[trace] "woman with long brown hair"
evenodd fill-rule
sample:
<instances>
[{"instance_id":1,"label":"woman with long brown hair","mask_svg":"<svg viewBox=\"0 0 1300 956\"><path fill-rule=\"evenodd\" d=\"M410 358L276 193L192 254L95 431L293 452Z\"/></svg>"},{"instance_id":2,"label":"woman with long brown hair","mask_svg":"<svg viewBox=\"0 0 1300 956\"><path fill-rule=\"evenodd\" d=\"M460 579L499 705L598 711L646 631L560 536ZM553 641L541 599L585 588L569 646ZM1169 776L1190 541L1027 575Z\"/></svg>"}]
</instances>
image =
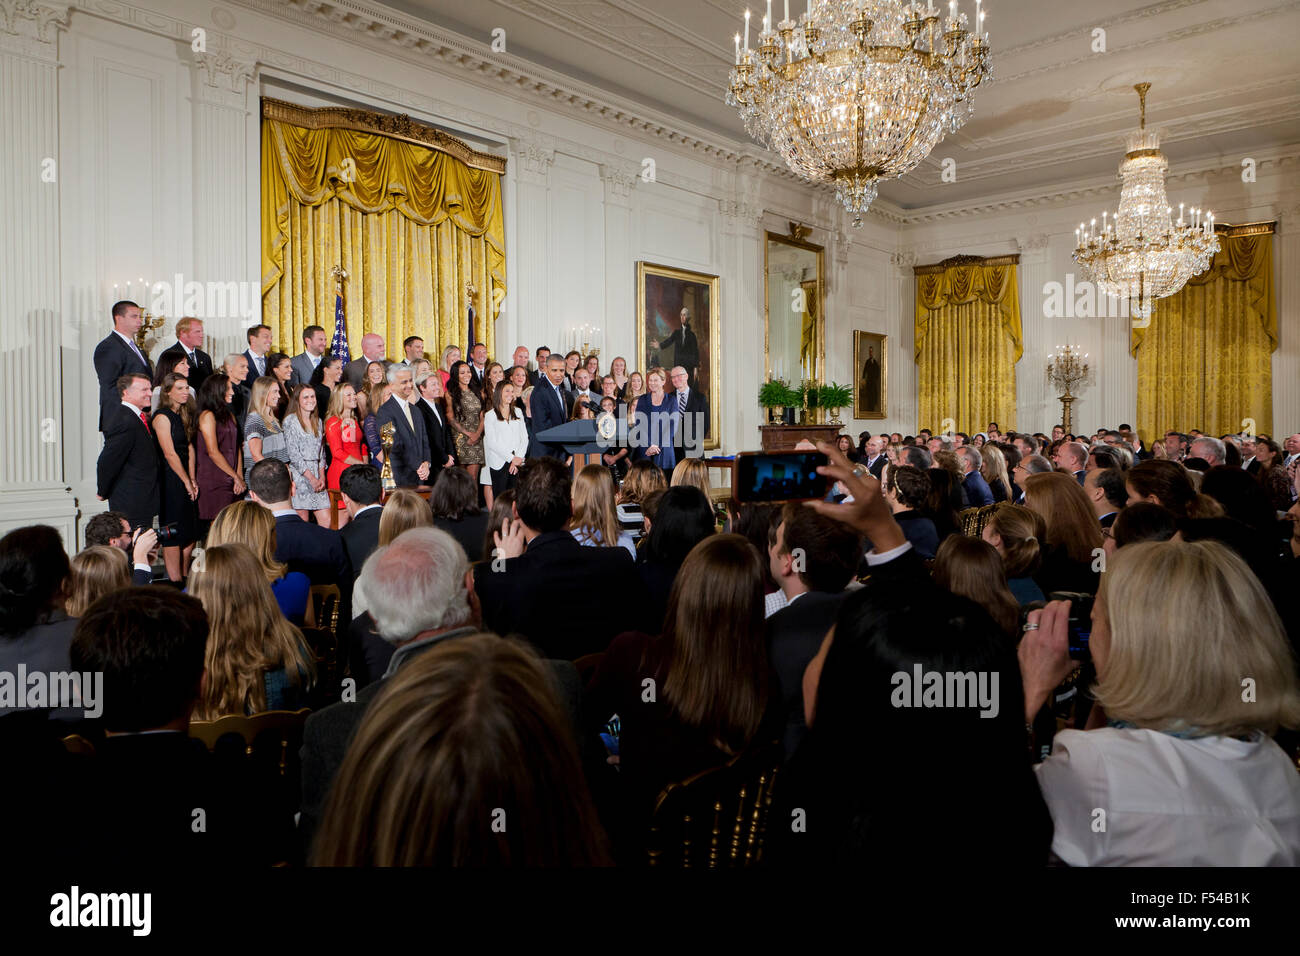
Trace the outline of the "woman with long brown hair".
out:
<instances>
[{"instance_id":1,"label":"woman with long brown hair","mask_svg":"<svg viewBox=\"0 0 1300 956\"><path fill-rule=\"evenodd\" d=\"M447 386L448 421L454 432L457 462L467 470L476 486L479 480L479 472L485 461L483 440L484 424L484 401L469 362L458 361L452 365Z\"/></svg>"},{"instance_id":2,"label":"woman with long brown hair","mask_svg":"<svg viewBox=\"0 0 1300 956\"><path fill-rule=\"evenodd\" d=\"M169 580L178 584L188 572L191 554L199 536L197 500L199 491L196 479L197 458L193 447L196 425L192 401L193 392L186 377L171 372L161 380L158 408L152 417L152 430L162 464L159 528L172 527L172 532L161 549Z\"/></svg>"},{"instance_id":3,"label":"woman with long brown hair","mask_svg":"<svg viewBox=\"0 0 1300 956\"><path fill-rule=\"evenodd\" d=\"M635 539L639 539L643 532L643 505L647 497L653 492L666 490L668 485L662 470L648 461L644 459L631 464L616 496L616 508L621 528Z\"/></svg>"},{"instance_id":4,"label":"woman with long brown hair","mask_svg":"<svg viewBox=\"0 0 1300 956\"><path fill-rule=\"evenodd\" d=\"M288 465L289 457L284 434L277 411L281 401L281 395L278 381L270 376L262 376L254 381L250 394L248 412L244 426L244 480L247 485L253 465L265 458L279 460Z\"/></svg>"},{"instance_id":5,"label":"woman with long brown hair","mask_svg":"<svg viewBox=\"0 0 1300 956\"><path fill-rule=\"evenodd\" d=\"M496 384L492 397L492 408L484 415L484 442L485 464L480 482L482 486L486 505L490 510L495 494L513 488L519 468L523 466L527 455L529 438L523 412L515 405L518 392L515 383L506 379ZM517 367L514 371L524 371Z\"/></svg>"},{"instance_id":6,"label":"woman with long brown hair","mask_svg":"<svg viewBox=\"0 0 1300 956\"><path fill-rule=\"evenodd\" d=\"M307 521L310 513L315 513L317 524L323 527L330 527L330 504L326 484L324 428L318 408L315 390L305 384L293 389L283 421L286 443L289 454L289 466L294 491L291 503L302 519Z\"/></svg>"},{"instance_id":7,"label":"woman with long brown hair","mask_svg":"<svg viewBox=\"0 0 1300 956\"><path fill-rule=\"evenodd\" d=\"M198 439L196 443L196 482L198 489L198 514L200 521L211 521L227 505L245 492L242 456L237 437L238 427L230 408L235 386L224 372L216 372L205 379L198 396Z\"/></svg>"},{"instance_id":8,"label":"woman with long brown hair","mask_svg":"<svg viewBox=\"0 0 1300 956\"><path fill-rule=\"evenodd\" d=\"M660 636L634 632L621 635L610 644L588 688L590 733L599 733L613 714L620 715L618 779L606 781L616 846L629 861L639 849L657 794L667 785L724 762L752 745L778 739L784 720L780 693L774 686L765 641L762 561L756 549L742 535L722 534L706 538L691 550L673 584ZM644 698L647 678L657 690L652 701Z\"/></svg>"},{"instance_id":9,"label":"woman with long brown hair","mask_svg":"<svg viewBox=\"0 0 1300 956\"><path fill-rule=\"evenodd\" d=\"M1045 472L1027 476L1025 483L1025 505L1043 517L1046 528L1046 539L1042 566L1036 579L1045 594L1055 591L1078 592L1095 594L1099 581L1100 564L1098 559L1103 553L1103 538L1098 520L1082 488L1072 474L1061 472Z\"/></svg>"},{"instance_id":10,"label":"woman with long brown hair","mask_svg":"<svg viewBox=\"0 0 1300 956\"><path fill-rule=\"evenodd\" d=\"M1008 637L1018 637L1020 609L1017 601L1009 589L1003 563L993 545L979 539L962 535L951 535L942 542L936 555L934 569L934 582L953 593L970 599L985 608Z\"/></svg>"},{"instance_id":11,"label":"woman with long brown hair","mask_svg":"<svg viewBox=\"0 0 1300 956\"><path fill-rule=\"evenodd\" d=\"M1274 509L1279 512L1286 512L1291 506L1292 481L1286 470L1282 465L1284 458L1281 447L1272 439L1261 436L1256 439L1256 460L1260 466L1255 476L1265 491Z\"/></svg>"},{"instance_id":12,"label":"woman with long brown hair","mask_svg":"<svg viewBox=\"0 0 1300 956\"><path fill-rule=\"evenodd\" d=\"M606 547L619 546L625 548L635 559L636 551L634 539L620 528L615 503L616 492L612 475L604 465L588 463L579 473L572 486L572 513L570 528L573 537L583 546Z\"/></svg>"},{"instance_id":13,"label":"woman with long brown hair","mask_svg":"<svg viewBox=\"0 0 1300 956\"><path fill-rule=\"evenodd\" d=\"M276 559L277 537L275 519L268 510L251 501L237 501L224 508L213 521L206 540L207 548L231 544L242 544L250 550L257 561L261 577L267 581L284 616L295 625L313 625L310 597L310 579L302 572L290 572L286 564Z\"/></svg>"},{"instance_id":14,"label":"woman with long brown hair","mask_svg":"<svg viewBox=\"0 0 1300 956\"><path fill-rule=\"evenodd\" d=\"M203 692L193 717L210 721L229 714L249 715L269 710L296 709L305 705L306 695L315 678L315 662L299 631L283 616L253 551L238 543L205 548L202 569L195 568L188 591L202 602L209 621Z\"/></svg>"},{"instance_id":15,"label":"woman with long brown hair","mask_svg":"<svg viewBox=\"0 0 1300 956\"><path fill-rule=\"evenodd\" d=\"M396 671L367 709L335 779L314 844L312 863L318 866L558 867L608 864L606 847L562 706L555 696L546 667L526 644L491 634L476 634L438 643Z\"/></svg>"},{"instance_id":16,"label":"woman with long brown hair","mask_svg":"<svg viewBox=\"0 0 1300 956\"><path fill-rule=\"evenodd\" d=\"M331 462L327 472L327 488L339 491L339 480L343 470L352 465L370 463L370 455L357 414L358 406L356 390L350 383L343 383L334 389L329 402L325 425L325 439L330 452ZM340 508L338 515L338 527L342 528L348 521L346 512Z\"/></svg>"}]
</instances>

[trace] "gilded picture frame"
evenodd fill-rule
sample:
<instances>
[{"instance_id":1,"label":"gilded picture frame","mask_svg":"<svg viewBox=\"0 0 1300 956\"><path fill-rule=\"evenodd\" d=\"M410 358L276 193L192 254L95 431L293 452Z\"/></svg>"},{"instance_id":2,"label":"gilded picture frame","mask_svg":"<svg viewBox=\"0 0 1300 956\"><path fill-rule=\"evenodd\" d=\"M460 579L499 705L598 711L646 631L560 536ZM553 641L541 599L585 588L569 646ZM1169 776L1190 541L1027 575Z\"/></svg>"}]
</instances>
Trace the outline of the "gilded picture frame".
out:
<instances>
[{"instance_id":1,"label":"gilded picture frame","mask_svg":"<svg viewBox=\"0 0 1300 956\"><path fill-rule=\"evenodd\" d=\"M634 369L644 374L657 364L669 371L675 364L687 367L692 388L697 390L707 399L709 411L709 433L703 444L705 451L719 449L721 418L719 276L638 261L636 273L637 297L637 363ZM684 329L681 317L682 309L688 310L690 318Z\"/></svg>"},{"instance_id":2,"label":"gilded picture frame","mask_svg":"<svg viewBox=\"0 0 1300 956\"><path fill-rule=\"evenodd\" d=\"M887 415L888 383L888 368L887 335L878 333L857 330L853 332L854 378L854 419L885 419Z\"/></svg>"}]
</instances>

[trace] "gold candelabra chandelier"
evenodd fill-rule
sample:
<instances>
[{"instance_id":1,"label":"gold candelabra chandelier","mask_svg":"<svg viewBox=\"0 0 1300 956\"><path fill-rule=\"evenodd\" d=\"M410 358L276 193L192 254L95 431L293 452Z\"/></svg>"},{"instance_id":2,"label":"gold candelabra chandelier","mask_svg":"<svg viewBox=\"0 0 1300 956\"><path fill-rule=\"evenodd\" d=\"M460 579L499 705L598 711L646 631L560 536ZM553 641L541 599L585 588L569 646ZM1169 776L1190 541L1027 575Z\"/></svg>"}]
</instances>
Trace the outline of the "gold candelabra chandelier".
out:
<instances>
[{"instance_id":1,"label":"gold candelabra chandelier","mask_svg":"<svg viewBox=\"0 0 1300 956\"><path fill-rule=\"evenodd\" d=\"M1062 425L1067 433L1071 433L1071 406L1078 396L1072 394L1072 389L1087 382L1091 371L1088 361L1089 355L1085 352L1080 352L1078 348L1067 344L1063 346L1058 346L1055 353L1050 357L1046 367L1048 381L1063 393L1059 397L1063 407Z\"/></svg>"},{"instance_id":2,"label":"gold candelabra chandelier","mask_svg":"<svg viewBox=\"0 0 1300 956\"><path fill-rule=\"evenodd\" d=\"M991 76L981 0L976 0L973 26L952 0L946 19L933 4L895 0L808 0L807 12L797 21L790 19L789 0L784 0L784 19L772 24L772 0L768 0L757 51L749 49L750 11L745 12L744 45L736 34L736 57L725 102L738 108L748 133L780 154L792 170L814 182L834 184L837 197L854 216L855 227L877 194L879 180L896 178L913 170L945 135L960 128L973 111L973 91Z\"/></svg>"},{"instance_id":3,"label":"gold candelabra chandelier","mask_svg":"<svg viewBox=\"0 0 1300 956\"><path fill-rule=\"evenodd\" d=\"M1076 229L1076 248L1073 255L1102 293L1128 302L1130 315L1146 322L1154 312L1155 300L1178 292L1190 278L1206 270L1219 247L1212 214L1194 207L1184 219L1185 204L1180 203L1178 220L1174 221L1166 193L1165 178L1168 162L1159 148L1160 132L1145 127L1145 99L1151 83L1139 83L1134 87L1140 98L1140 128L1129 135L1126 155L1118 170L1122 181L1119 209L1114 213L1104 212L1099 230L1096 218Z\"/></svg>"}]
</instances>

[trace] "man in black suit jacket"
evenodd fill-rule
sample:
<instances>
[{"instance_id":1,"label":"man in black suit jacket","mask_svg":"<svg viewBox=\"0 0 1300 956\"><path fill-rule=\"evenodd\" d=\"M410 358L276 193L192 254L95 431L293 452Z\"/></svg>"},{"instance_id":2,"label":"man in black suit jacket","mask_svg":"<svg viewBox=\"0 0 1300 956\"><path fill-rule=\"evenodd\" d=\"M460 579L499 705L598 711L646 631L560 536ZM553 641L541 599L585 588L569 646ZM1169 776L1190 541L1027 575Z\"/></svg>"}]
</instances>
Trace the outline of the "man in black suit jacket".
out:
<instances>
[{"instance_id":1,"label":"man in black suit jacket","mask_svg":"<svg viewBox=\"0 0 1300 956\"><path fill-rule=\"evenodd\" d=\"M1111 527L1116 519L1120 510L1125 507L1127 500L1127 491L1123 472L1118 468L1096 468L1085 474L1084 492L1103 529Z\"/></svg>"},{"instance_id":2,"label":"man in black suit jacket","mask_svg":"<svg viewBox=\"0 0 1300 956\"><path fill-rule=\"evenodd\" d=\"M141 309L136 303L124 300L113 304L112 311L114 330L96 346L93 357L93 362L100 387L99 431L105 432L106 414L121 403L118 382L124 375L136 373L143 374L152 381L154 370L152 363L135 342L135 335L141 326L142 318Z\"/></svg>"},{"instance_id":3,"label":"man in black suit jacket","mask_svg":"<svg viewBox=\"0 0 1300 956\"><path fill-rule=\"evenodd\" d=\"M549 457L564 460L567 456L561 446L548 444L539 440L537 434L562 424L568 420L572 403L563 387L565 360L559 355L550 355L547 360L546 377L533 391L530 401L533 427L528 454L528 458Z\"/></svg>"},{"instance_id":4,"label":"man in black suit jacket","mask_svg":"<svg viewBox=\"0 0 1300 956\"><path fill-rule=\"evenodd\" d=\"M168 369L183 357L187 359L190 369L187 382L197 393L206 378L213 373L214 368L211 357L200 348L204 337L204 329L202 320L190 317L179 319L176 325L177 342L165 349L159 356L158 365L164 370Z\"/></svg>"},{"instance_id":5,"label":"man in black suit jacket","mask_svg":"<svg viewBox=\"0 0 1300 956\"><path fill-rule=\"evenodd\" d=\"M487 628L503 635L521 634L537 646L545 657L569 660L604 650L615 635L628 630L650 630L649 598L630 554L620 547L587 547L579 544L565 528L571 514L571 476L562 462L552 458L530 459L518 473L514 511L516 520L509 521L499 543L503 557L475 565L475 584ZM584 623L574 626L575 615Z\"/></svg>"},{"instance_id":6,"label":"man in black suit jacket","mask_svg":"<svg viewBox=\"0 0 1300 956\"><path fill-rule=\"evenodd\" d=\"M776 536L768 550L769 568L788 603L768 619L769 658L780 684L786 715L784 741L787 757L791 756L807 731L802 686L803 673L819 650L861 562L863 539L846 525L823 516L800 504L786 503L770 540Z\"/></svg>"},{"instance_id":7,"label":"man in black suit jacket","mask_svg":"<svg viewBox=\"0 0 1300 956\"><path fill-rule=\"evenodd\" d=\"M159 457L147 418L152 392L150 379L141 373L123 375L118 384L119 405L104 412L105 442L97 463L97 494L100 499L109 501L111 509L125 514L134 527L150 527L159 509Z\"/></svg>"},{"instance_id":8,"label":"man in black suit jacket","mask_svg":"<svg viewBox=\"0 0 1300 956\"><path fill-rule=\"evenodd\" d=\"M422 414L412 407L410 400L414 393L411 368L394 364L389 369L388 380L392 387L392 395L379 409L377 423L381 431L388 422L394 425L395 432L389 460L391 464L393 478L398 487L416 487L427 481L431 472L431 464L428 434Z\"/></svg>"},{"instance_id":9,"label":"man in black suit jacket","mask_svg":"<svg viewBox=\"0 0 1300 956\"><path fill-rule=\"evenodd\" d=\"M350 520L340 531L353 573L354 580L359 575L366 560L377 547L381 512L382 483L379 469L371 465L351 465L343 471L339 480L341 502L346 509Z\"/></svg>"},{"instance_id":10,"label":"man in black suit jacket","mask_svg":"<svg viewBox=\"0 0 1300 956\"><path fill-rule=\"evenodd\" d=\"M132 584L145 585L152 583L153 577L152 563L157 548L157 533L153 528L134 529L126 514L110 510L91 517L84 527L84 547L108 546L117 548L127 555L133 566Z\"/></svg>"},{"instance_id":11,"label":"man in black suit jacket","mask_svg":"<svg viewBox=\"0 0 1300 956\"><path fill-rule=\"evenodd\" d=\"M307 575L313 584L335 584L339 586L346 604L350 595L353 578L351 565L340 533L303 520L291 506L293 483L286 464L275 459L266 458L254 465L249 475L249 489L253 500L271 512L276 521L277 545L275 555L276 560L287 564L290 571L299 571Z\"/></svg>"},{"instance_id":12,"label":"man in black suit jacket","mask_svg":"<svg viewBox=\"0 0 1300 956\"><path fill-rule=\"evenodd\" d=\"M710 418L708 401L702 393L688 385L689 375L687 368L678 364L670 371L670 378L673 388L673 398L683 415L682 425L677 432L680 443L676 449L676 459L679 463L687 457L703 457L704 440L709 436Z\"/></svg>"},{"instance_id":13,"label":"man in black suit jacket","mask_svg":"<svg viewBox=\"0 0 1300 956\"><path fill-rule=\"evenodd\" d=\"M124 858L153 865L188 865L198 861L226 866L266 865L293 859L293 819L286 806L264 798L268 779L255 782L245 759L224 763L188 734L191 715L199 700L209 623L199 600L170 588L150 587L116 591L102 599L79 620L68 657L76 671L95 674L100 679L102 711L93 723L110 735L95 744L95 758L81 761L79 792L95 792L96 800L83 802L79 810L58 820L56 826L75 829L74 858L81 865L102 866ZM195 808L202 808L204 827L195 829Z\"/></svg>"},{"instance_id":14,"label":"man in black suit jacket","mask_svg":"<svg viewBox=\"0 0 1300 956\"><path fill-rule=\"evenodd\" d=\"M693 389L696 384L696 371L699 364L699 346L696 334L690 327L692 318L689 308L683 307L679 316L681 325L661 342L652 340L648 346L653 350L671 351L672 359L676 365L682 366L688 372L688 381Z\"/></svg>"},{"instance_id":15,"label":"man in black suit jacket","mask_svg":"<svg viewBox=\"0 0 1300 956\"><path fill-rule=\"evenodd\" d=\"M431 466L430 485L434 482L441 469L455 465L455 447L453 434L447 420L443 399L445 392L440 376L435 372L416 382L420 399L416 404L424 421L429 447L429 459Z\"/></svg>"}]
</instances>

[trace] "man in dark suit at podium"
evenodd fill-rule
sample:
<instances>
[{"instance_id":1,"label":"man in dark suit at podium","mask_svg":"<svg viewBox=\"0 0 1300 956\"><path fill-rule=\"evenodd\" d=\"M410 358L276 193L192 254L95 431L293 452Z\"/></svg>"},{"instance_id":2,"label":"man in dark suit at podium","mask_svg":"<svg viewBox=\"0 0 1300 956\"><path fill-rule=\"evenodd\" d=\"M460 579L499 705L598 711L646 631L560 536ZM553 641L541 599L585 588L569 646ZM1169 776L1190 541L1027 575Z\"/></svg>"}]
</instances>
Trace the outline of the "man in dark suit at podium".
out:
<instances>
[{"instance_id":1,"label":"man in dark suit at podium","mask_svg":"<svg viewBox=\"0 0 1300 956\"><path fill-rule=\"evenodd\" d=\"M616 635L627 630L649 630L648 595L630 554L624 548L581 546L565 527L571 516L571 476L562 462L551 458L531 459L520 469L515 487L514 520L507 521L504 534L497 535L505 561L489 560L475 565L475 587L482 609L484 628L503 635L522 634L542 652L542 657L569 660L604 650Z\"/></svg>"},{"instance_id":2,"label":"man in dark suit at podium","mask_svg":"<svg viewBox=\"0 0 1300 956\"><path fill-rule=\"evenodd\" d=\"M547 430L565 423L568 419L572 406L572 400L563 387L565 364L563 357L549 354L545 370L547 376L535 387L530 400L533 422L533 430L528 453L528 458L549 457L564 460L567 456L563 447L540 441L537 436Z\"/></svg>"},{"instance_id":3,"label":"man in dark suit at podium","mask_svg":"<svg viewBox=\"0 0 1300 956\"><path fill-rule=\"evenodd\" d=\"M204 336L203 320L191 317L179 319L175 328L177 342L170 346L159 355L159 368L167 370L183 357L187 359L190 370L187 383L197 392L206 378L213 373L213 364L210 355L201 349Z\"/></svg>"},{"instance_id":4,"label":"man in dark suit at podium","mask_svg":"<svg viewBox=\"0 0 1300 956\"><path fill-rule=\"evenodd\" d=\"M100 387L100 407L99 430L104 433L106 414L120 405L119 380L127 374L143 374L152 381L154 370L153 365L137 344L134 338L142 323L142 311L135 302L124 300L115 303L112 308L114 330L97 345L92 359Z\"/></svg>"}]
</instances>

